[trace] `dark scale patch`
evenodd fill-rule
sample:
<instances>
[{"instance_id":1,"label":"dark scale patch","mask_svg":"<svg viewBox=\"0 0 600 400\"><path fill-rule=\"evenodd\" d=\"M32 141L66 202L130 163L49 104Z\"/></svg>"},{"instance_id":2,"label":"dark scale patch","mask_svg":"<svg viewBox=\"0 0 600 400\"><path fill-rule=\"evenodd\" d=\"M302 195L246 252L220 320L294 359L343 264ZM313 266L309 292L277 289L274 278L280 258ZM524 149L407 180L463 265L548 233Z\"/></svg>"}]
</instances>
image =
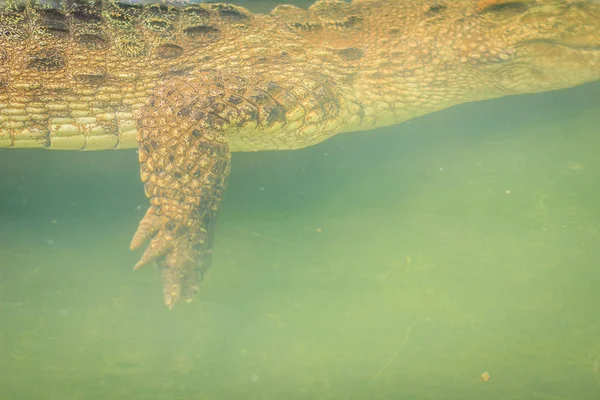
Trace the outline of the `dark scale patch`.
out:
<instances>
[{"instance_id":1,"label":"dark scale patch","mask_svg":"<svg viewBox=\"0 0 600 400\"><path fill-rule=\"evenodd\" d=\"M206 113L204 111L200 110L194 114L194 119L197 121L201 121L205 119L206 117Z\"/></svg>"},{"instance_id":2,"label":"dark scale patch","mask_svg":"<svg viewBox=\"0 0 600 400\"><path fill-rule=\"evenodd\" d=\"M186 7L182 10L183 14L190 16L197 17L204 19L209 19L209 12L203 8L197 5L191 5L187 7Z\"/></svg>"},{"instance_id":3,"label":"dark scale patch","mask_svg":"<svg viewBox=\"0 0 600 400\"><path fill-rule=\"evenodd\" d=\"M194 66L192 65L172 65L160 76L165 77L180 76L187 75L185 74L194 68Z\"/></svg>"},{"instance_id":4,"label":"dark scale patch","mask_svg":"<svg viewBox=\"0 0 600 400\"><path fill-rule=\"evenodd\" d=\"M204 41L209 42L216 40L219 36L220 30L211 26L203 25L199 25L190 27L184 29L184 34L190 38L200 42Z\"/></svg>"},{"instance_id":5,"label":"dark scale patch","mask_svg":"<svg viewBox=\"0 0 600 400\"><path fill-rule=\"evenodd\" d=\"M146 26L151 30L157 32L168 32L172 30L173 29L173 25L169 22L161 19L155 18L151 19L146 20Z\"/></svg>"},{"instance_id":6,"label":"dark scale patch","mask_svg":"<svg viewBox=\"0 0 600 400\"><path fill-rule=\"evenodd\" d=\"M262 85L262 89L272 97L275 96L283 91L283 89L279 85L274 82L270 81L268 81L268 82Z\"/></svg>"},{"instance_id":7,"label":"dark scale patch","mask_svg":"<svg viewBox=\"0 0 600 400\"><path fill-rule=\"evenodd\" d=\"M40 12L40 16L37 23L43 30L52 36L59 39L64 39L68 38L70 29L69 30L69 25L68 18L58 10L54 9L43 9L38 12Z\"/></svg>"},{"instance_id":8,"label":"dark scale patch","mask_svg":"<svg viewBox=\"0 0 600 400\"><path fill-rule=\"evenodd\" d=\"M184 118L188 117L191 113L191 109L188 107L185 107L181 109L177 112L178 117Z\"/></svg>"},{"instance_id":9,"label":"dark scale patch","mask_svg":"<svg viewBox=\"0 0 600 400\"><path fill-rule=\"evenodd\" d=\"M219 115L226 109L226 105L220 102L216 102L212 104L206 109L211 113Z\"/></svg>"},{"instance_id":10,"label":"dark scale patch","mask_svg":"<svg viewBox=\"0 0 600 400\"><path fill-rule=\"evenodd\" d=\"M230 95L227 100L230 104L234 105L238 105L242 103L243 102L243 98L239 96L234 95Z\"/></svg>"},{"instance_id":11,"label":"dark scale patch","mask_svg":"<svg viewBox=\"0 0 600 400\"><path fill-rule=\"evenodd\" d=\"M66 16L60 10L53 8L43 8L38 10L41 19L45 21L66 22L68 20Z\"/></svg>"},{"instance_id":12,"label":"dark scale patch","mask_svg":"<svg viewBox=\"0 0 600 400\"><path fill-rule=\"evenodd\" d=\"M109 8L105 14L110 20L118 24L130 25L134 21L141 15L143 11L143 7L138 4L129 4L119 3L114 7Z\"/></svg>"},{"instance_id":13,"label":"dark scale patch","mask_svg":"<svg viewBox=\"0 0 600 400\"><path fill-rule=\"evenodd\" d=\"M92 8L88 7L84 7L81 5L76 5L74 9L71 14L72 17L78 21L90 24L99 24L102 20L101 13L101 9Z\"/></svg>"},{"instance_id":14,"label":"dark scale patch","mask_svg":"<svg viewBox=\"0 0 600 400\"><path fill-rule=\"evenodd\" d=\"M157 55L161 58L167 59L179 57L183 52L185 50L181 47L173 44L163 44L158 46L155 50L156 55Z\"/></svg>"},{"instance_id":15,"label":"dark scale patch","mask_svg":"<svg viewBox=\"0 0 600 400\"><path fill-rule=\"evenodd\" d=\"M219 159L219 160L215 162L213 170L216 174L225 174L229 164L228 160ZM228 151L227 148L223 145L221 145L221 150L217 150L221 152L217 154L224 154L222 153Z\"/></svg>"},{"instance_id":16,"label":"dark scale patch","mask_svg":"<svg viewBox=\"0 0 600 400\"><path fill-rule=\"evenodd\" d=\"M169 32L173 30L173 23L179 19L179 9L170 5L162 4L152 4L146 8L143 16L149 29L160 32Z\"/></svg>"},{"instance_id":17,"label":"dark scale patch","mask_svg":"<svg viewBox=\"0 0 600 400\"><path fill-rule=\"evenodd\" d=\"M98 73L94 74L79 74L75 76L75 79L80 82L87 85L94 86L98 86L105 82L107 79L107 74L105 73Z\"/></svg>"},{"instance_id":18,"label":"dark scale patch","mask_svg":"<svg viewBox=\"0 0 600 400\"><path fill-rule=\"evenodd\" d=\"M291 24L291 27L297 30L308 31L313 31L317 30L322 29L322 25L319 23L307 21L305 22L295 22Z\"/></svg>"},{"instance_id":19,"label":"dark scale patch","mask_svg":"<svg viewBox=\"0 0 600 400\"><path fill-rule=\"evenodd\" d=\"M240 21L244 21L250 19L246 15L234 9L224 9L219 11L219 13L220 17L227 20L239 22Z\"/></svg>"},{"instance_id":20,"label":"dark scale patch","mask_svg":"<svg viewBox=\"0 0 600 400\"><path fill-rule=\"evenodd\" d=\"M57 9L42 9L39 11L40 15L39 19L37 22L39 26L48 33L54 37L59 38L67 38L69 34L69 25L68 18Z\"/></svg>"},{"instance_id":21,"label":"dark scale patch","mask_svg":"<svg viewBox=\"0 0 600 400\"><path fill-rule=\"evenodd\" d=\"M425 11L426 16L434 16L439 14L443 12L447 8L444 4L438 3L434 3L427 7L426 13Z\"/></svg>"},{"instance_id":22,"label":"dark scale patch","mask_svg":"<svg viewBox=\"0 0 600 400\"><path fill-rule=\"evenodd\" d=\"M239 109L240 115L243 116L243 121L258 121L259 112L257 107L254 105L247 102L242 104L241 104L238 109Z\"/></svg>"},{"instance_id":23,"label":"dark scale patch","mask_svg":"<svg viewBox=\"0 0 600 400\"><path fill-rule=\"evenodd\" d=\"M61 84L63 85L57 86L53 86L42 85L42 90L47 93L52 94L63 95L68 93L72 91L68 84L64 83ZM58 115L60 114L55 114Z\"/></svg>"},{"instance_id":24,"label":"dark scale patch","mask_svg":"<svg viewBox=\"0 0 600 400\"><path fill-rule=\"evenodd\" d=\"M49 50L30 55L27 64L27 68L32 70L43 71L57 71L65 68L66 62L62 54Z\"/></svg>"},{"instance_id":25,"label":"dark scale patch","mask_svg":"<svg viewBox=\"0 0 600 400\"><path fill-rule=\"evenodd\" d=\"M216 10L219 16L224 19L233 22L243 22L248 20L250 17L238 8L234 6L226 4L216 4L210 6L211 9Z\"/></svg>"},{"instance_id":26,"label":"dark scale patch","mask_svg":"<svg viewBox=\"0 0 600 400\"><path fill-rule=\"evenodd\" d=\"M82 34L75 37L75 42L80 46L89 50L102 50L108 48L108 42L101 36L93 34Z\"/></svg>"},{"instance_id":27,"label":"dark scale patch","mask_svg":"<svg viewBox=\"0 0 600 400\"><path fill-rule=\"evenodd\" d=\"M222 130L226 125L229 122L217 115L211 114L207 114L206 116L206 120L205 120L208 126L218 130Z\"/></svg>"},{"instance_id":28,"label":"dark scale patch","mask_svg":"<svg viewBox=\"0 0 600 400\"><path fill-rule=\"evenodd\" d=\"M8 54L5 50L0 48L0 65L8 61Z\"/></svg>"},{"instance_id":29,"label":"dark scale patch","mask_svg":"<svg viewBox=\"0 0 600 400\"><path fill-rule=\"evenodd\" d=\"M276 122L285 122L285 111L282 106L272 101L264 106L263 109L264 114L262 118L266 121L267 125L271 125Z\"/></svg>"},{"instance_id":30,"label":"dark scale patch","mask_svg":"<svg viewBox=\"0 0 600 400\"><path fill-rule=\"evenodd\" d=\"M360 16L352 15L341 21L336 21L329 24L329 25L334 27L338 29L352 29L360 25L362 21L362 19Z\"/></svg>"},{"instance_id":31,"label":"dark scale patch","mask_svg":"<svg viewBox=\"0 0 600 400\"><path fill-rule=\"evenodd\" d=\"M253 88L248 92L247 97L252 100L255 104L260 105L264 104L270 100L270 97L265 92L261 90L256 88Z\"/></svg>"},{"instance_id":32,"label":"dark scale patch","mask_svg":"<svg viewBox=\"0 0 600 400\"><path fill-rule=\"evenodd\" d=\"M46 27L43 27L44 31L53 37L57 39L67 39L69 36L69 32L70 32L68 27L64 28L58 27L53 27L45 26Z\"/></svg>"},{"instance_id":33,"label":"dark scale patch","mask_svg":"<svg viewBox=\"0 0 600 400\"><path fill-rule=\"evenodd\" d=\"M504 1L506 2L494 3L486 6L479 10L480 13L497 12L523 13L529 9L529 5L527 3L519 1Z\"/></svg>"},{"instance_id":34,"label":"dark scale patch","mask_svg":"<svg viewBox=\"0 0 600 400\"><path fill-rule=\"evenodd\" d=\"M355 61L360 59L364 56L364 52L360 49L356 48L345 48L337 51L337 53L340 57L341 58L346 61Z\"/></svg>"}]
</instances>

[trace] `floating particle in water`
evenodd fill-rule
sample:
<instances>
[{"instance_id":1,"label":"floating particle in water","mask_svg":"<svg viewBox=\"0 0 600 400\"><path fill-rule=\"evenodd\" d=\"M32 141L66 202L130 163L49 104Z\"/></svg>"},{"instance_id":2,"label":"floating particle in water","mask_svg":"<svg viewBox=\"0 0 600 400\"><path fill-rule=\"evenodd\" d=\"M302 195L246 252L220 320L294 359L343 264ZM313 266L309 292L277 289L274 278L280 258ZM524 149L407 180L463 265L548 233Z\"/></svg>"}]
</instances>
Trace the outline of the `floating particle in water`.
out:
<instances>
[{"instance_id":1,"label":"floating particle in water","mask_svg":"<svg viewBox=\"0 0 600 400\"><path fill-rule=\"evenodd\" d=\"M485 371L480 374L481 381L482 380L484 382L488 382L491 378L491 376L489 372L487 371Z\"/></svg>"}]
</instances>

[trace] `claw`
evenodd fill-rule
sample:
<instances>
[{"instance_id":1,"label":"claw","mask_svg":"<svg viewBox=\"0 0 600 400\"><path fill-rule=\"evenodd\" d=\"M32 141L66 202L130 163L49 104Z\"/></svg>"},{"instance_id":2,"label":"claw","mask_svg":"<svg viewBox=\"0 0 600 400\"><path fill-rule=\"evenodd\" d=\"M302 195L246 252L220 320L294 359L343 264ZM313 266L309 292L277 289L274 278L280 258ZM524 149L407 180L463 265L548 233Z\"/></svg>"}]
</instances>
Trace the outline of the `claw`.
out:
<instances>
[{"instance_id":1,"label":"claw","mask_svg":"<svg viewBox=\"0 0 600 400\"><path fill-rule=\"evenodd\" d=\"M130 249L135 250L137 249L158 231L160 223L160 217L156 215L156 210L154 206L150 206L145 215L139 224L130 244Z\"/></svg>"},{"instance_id":2,"label":"claw","mask_svg":"<svg viewBox=\"0 0 600 400\"><path fill-rule=\"evenodd\" d=\"M161 232L153 238L138 263L134 266L134 270L138 270L149 263L156 260L166 254L173 246L173 242L172 238L170 234Z\"/></svg>"},{"instance_id":3,"label":"claw","mask_svg":"<svg viewBox=\"0 0 600 400\"><path fill-rule=\"evenodd\" d=\"M138 248L151 237L150 243L139 261L133 268L137 270L154 261L158 261L162 272L164 302L170 310L180 298L189 303L194 295L199 291L199 283L201 279L201 270L207 268L210 261L211 250L204 246L198 247L198 231L207 233L201 229L190 229L190 226L195 226L198 222L197 218L188 220L188 223L176 223L172 219L157 212L155 208L151 206L142 220L132 241L132 248ZM201 243L206 246L206 240L202 239Z\"/></svg>"},{"instance_id":4,"label":"claw","mask_svg":"<svg viewBox=\"0 0 600 400\"><path fill-rule=\"evenodd\" d=\"M181 298L187 303L191 303L191 302L195 296L199 291L200 286L199 285L202 278L200 274L194 269L194 270L190 272L183 282L183 286L181 292Z\"/></svg>"},{"instance_id":5,"label":"claw","mask_svg":"<svg viewBox=\"0 0 600 400\"><path fill-rule=\"evenodd\" d=\"M170 309L177 300L182 299L189 303L191 299L199 290L199 281L196 267L201 258L197 252L193 250L191 243L188 241L181 241L178 246L165 257L163 274L164 292L164 296L165 302Z\"/></svg>"},{"instance_id":6,"label":"claw","mask_svg":"<svg viewBox=\"0 0 600 400\"><path fill-rule=\"evenodd\" d=\"M172 309L176 302L180 299L181 295L181 273L177 269L165 267L162 273L162 278L164 287L163 292L164 297L164 301L168 308Z\"/></svg>"}]
</instances>

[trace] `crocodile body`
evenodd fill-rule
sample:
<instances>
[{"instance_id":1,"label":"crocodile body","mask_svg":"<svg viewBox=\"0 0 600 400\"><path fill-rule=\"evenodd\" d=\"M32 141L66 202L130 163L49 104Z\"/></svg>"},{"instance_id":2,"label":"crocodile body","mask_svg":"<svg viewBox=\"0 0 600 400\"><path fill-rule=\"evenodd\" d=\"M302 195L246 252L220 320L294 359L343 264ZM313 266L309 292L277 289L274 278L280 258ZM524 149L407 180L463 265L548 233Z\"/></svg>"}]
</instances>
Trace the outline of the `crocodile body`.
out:
<instances>
[{"instance_id":1,"label":"crocodile body","mask_svg":"<svg viewBox=\"0 0 600 400\"><path fill-rule=\"evenodd\" d=\"M283 4L268 14L253 14L241 7L223 4L120 4L113 1L74 1L52 6L11 3L0 8L0 147L98 150L138 147L142 180L151 204L130 245L136 249L149 239L150 243L135 269L156 260L161 266L166 304L170 307L179 299L190 300L198 290L199 279L210 264L214 226L233 151L284 150L311 146L339 133L376 128L397 123L457 104L515 94L546 91L569 87L600 79L600 6L589 1L567 0L355 0L349 3L338 0L320 0L307 10Z\"/></svg>"}]
</instances>

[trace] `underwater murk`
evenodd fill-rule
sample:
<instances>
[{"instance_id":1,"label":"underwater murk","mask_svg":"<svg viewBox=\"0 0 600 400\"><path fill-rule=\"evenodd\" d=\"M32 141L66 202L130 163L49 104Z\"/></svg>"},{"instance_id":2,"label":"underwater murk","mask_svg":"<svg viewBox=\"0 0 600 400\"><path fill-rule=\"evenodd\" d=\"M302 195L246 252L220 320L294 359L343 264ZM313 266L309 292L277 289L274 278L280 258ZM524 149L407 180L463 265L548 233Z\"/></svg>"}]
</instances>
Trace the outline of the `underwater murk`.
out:
<instances>
[{"instance_id":1,"label":"underwater murk","mask_svg":"<svg viewBox=\"0 0 600 400\"><path fill-rule=\"evenodd\" d=\"M128 245L148 206L135 150L87 152L0 148L0 400L153 399L454 399L592 400L600 398L600 319L597 312L600 267L599 159L600 83L594 82L568 89L465 103L388 127L338 135L319 144L292 151L235 152L231 160L231 172L220 208L211 264L191 304L179 303L170 311L164 304L160 263L132 272L143 252L130 252ZM490 1L488 6L515 12L534 3L551 9L553 1L521 2ZM253 12L268 12L277 2L237 2ZM435 2L437 8L451 7L450 2Z\"/></svg>"}]
</instances>

